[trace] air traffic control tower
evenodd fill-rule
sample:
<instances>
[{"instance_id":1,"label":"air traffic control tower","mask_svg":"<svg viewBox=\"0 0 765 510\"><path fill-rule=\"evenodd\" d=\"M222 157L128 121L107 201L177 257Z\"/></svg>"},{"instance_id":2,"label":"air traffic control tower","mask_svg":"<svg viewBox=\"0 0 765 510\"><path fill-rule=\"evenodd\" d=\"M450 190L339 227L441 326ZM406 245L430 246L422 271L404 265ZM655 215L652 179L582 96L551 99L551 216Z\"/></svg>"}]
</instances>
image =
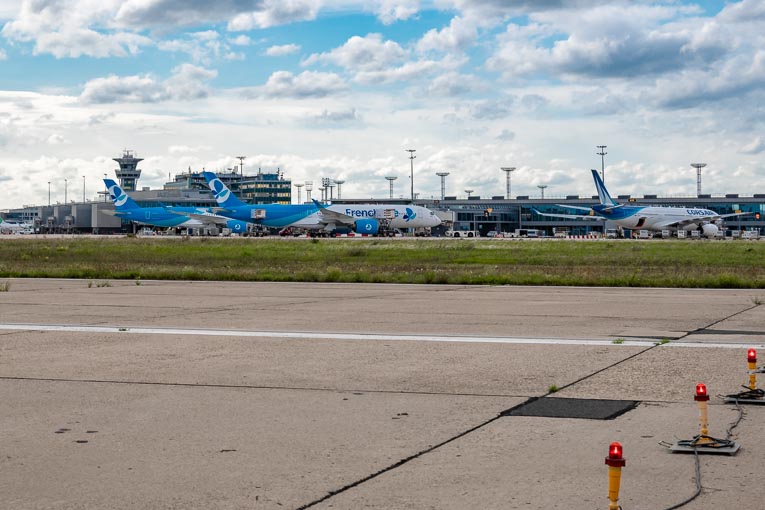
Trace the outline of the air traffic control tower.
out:
<instances>
[{"instance_id":1,"label":"air traffic control tower","mask_svg":"<svg viewBox=\"0 0 765 510\"><path fill-rule=\"evenodd\" d=\"M120 168L115 170L116 175L123 190L127 192L136 191L136 183L141 174L141 170L137 169L137 164L144 159L135 157L133 151L124 150L121 158L113 158L113 160L119 163Z\"/></svg>"}]
</instances>

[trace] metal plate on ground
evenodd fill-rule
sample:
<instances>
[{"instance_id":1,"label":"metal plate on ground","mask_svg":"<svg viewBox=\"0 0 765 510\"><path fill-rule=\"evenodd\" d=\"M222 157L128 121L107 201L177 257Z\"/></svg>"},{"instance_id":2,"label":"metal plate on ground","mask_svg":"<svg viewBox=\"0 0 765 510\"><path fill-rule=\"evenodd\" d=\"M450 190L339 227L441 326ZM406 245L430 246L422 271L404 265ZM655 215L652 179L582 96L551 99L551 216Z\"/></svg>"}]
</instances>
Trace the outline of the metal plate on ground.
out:
<instances>
[{"instance_id":1,"label":"metal plate on ground","mask_svg":"<svg viewBox=\"0 0 765 510\"><path fill-rule=\"evenodd\" d=\"M748 404L761 405L765 405L765 399L759 398L751 398L729 397L725 397L723 402L730 403L734 403L738 402L740 404Z\"/></svg>"},{"instance_id":2,"label":"metal plate on ground","mask_svg":"<svg viewBox=\"0 0 765 510\"><path fill-rule=\"evenodd\" d=\"M694 448L690 446L686 446L676 443L669 449L674 453L694 453L694 450L697 450L698 454L719 454L734 455L740 449L740 445L734 442L732 446L718 447L700 447Z\"/></svg>"},{"instance_id":3,"label":"metal plate on ground","mask_svg":"<svg viewBox=\"0 0 765 510\"><path fill-rule=\"evenodd\" d=\"M593 399L553 398L543 397L533 399L503 412L501 416L527 416L582 419L605 420L613 419L635 408L641 402L633 400L609 400Z\"/></svg>"}]
</instances>

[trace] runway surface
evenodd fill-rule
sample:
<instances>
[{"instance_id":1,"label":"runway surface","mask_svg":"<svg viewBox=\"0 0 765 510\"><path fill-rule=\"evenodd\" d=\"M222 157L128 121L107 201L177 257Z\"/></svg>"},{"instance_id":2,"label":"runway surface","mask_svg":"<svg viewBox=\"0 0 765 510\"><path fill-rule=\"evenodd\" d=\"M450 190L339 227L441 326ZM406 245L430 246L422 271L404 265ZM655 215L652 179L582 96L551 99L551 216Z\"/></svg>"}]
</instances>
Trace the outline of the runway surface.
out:
<instances>
[{"instance_id":1,"label":"runway surface","mask_svg":"<svg viewBox=\"0 0 765 510\"><path fill-rule=\"evenodd\" d=\"M263 283L40 280L11 280L9 291L0 293L0 492L7 508L456 508L607 508L607 471L603 461L610 441L622 441L626 457L620 502L623 508L667 508L695 492L693 456L672 455L657 443L697 435L698 417L692 393L696 382L706 382L712 395L735 392L746 382L746 348L765 346L765 295L762 291ZM758 486L765 466L765 409L751 406L734 432L743 449L734 457L701 457L703 493L684 509L749 507L753 494L741 488ZM638 406L613 420L504 416L502 412L539 397L559 398L635 400ZM737 408L712 398L709 432L719 438L738 416Z\"/></svg>"}]
</instances>

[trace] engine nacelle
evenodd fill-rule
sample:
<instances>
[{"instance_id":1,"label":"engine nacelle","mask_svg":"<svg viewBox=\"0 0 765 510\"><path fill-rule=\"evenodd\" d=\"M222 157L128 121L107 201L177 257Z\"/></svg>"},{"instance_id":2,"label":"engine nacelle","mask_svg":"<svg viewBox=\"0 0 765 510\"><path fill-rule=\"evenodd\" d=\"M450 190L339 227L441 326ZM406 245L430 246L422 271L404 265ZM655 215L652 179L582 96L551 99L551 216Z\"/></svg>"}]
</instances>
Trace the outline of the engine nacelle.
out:
<instances>
[{"instance_id":1,"label":"engine nacelle","mask_svg":"<svg viewBox=\"0 0 765 510\"><path fill-rule=\"evenodd\" d=\"M378 233L379 229L379 221L372 219L359 219L354 224L354 232L360 234L365 234L374 235Z\"/></svg>"},{"instance_id":2,"label":"engine nacelle","mask_svg":"<svg viewBox=\"0 0 765 510\"><path fill-rule=\"evenodd\" d=\"M712 238L716 236L720 230L718 226L714 224L708 223L710 224L706 224L702 225L702 231L704 235L708 238Z\"/></svg>"},{"instance_id":3,"label":"engine nacelle","mask_svg":"<svg viewBox=\"0 0 765 510\"><path fill-rule=\"evenodd\" d=\"M230 220L226 222L226 226L230 229L232 233L242 234L247 232L248 225L247 222L242 221L238 220Z\"/></svg>"}]
</instances>

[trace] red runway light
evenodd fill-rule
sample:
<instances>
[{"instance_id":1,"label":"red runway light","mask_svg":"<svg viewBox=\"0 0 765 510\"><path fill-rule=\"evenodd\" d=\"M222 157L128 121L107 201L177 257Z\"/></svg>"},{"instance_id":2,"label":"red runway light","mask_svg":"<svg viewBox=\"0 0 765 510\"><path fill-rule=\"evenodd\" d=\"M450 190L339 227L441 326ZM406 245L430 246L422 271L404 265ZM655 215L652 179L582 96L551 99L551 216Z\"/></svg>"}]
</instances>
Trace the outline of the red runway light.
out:
<instances>
[{"instance_id":1,"label":"red runway light","mask_svg":"<svg viewBox=\"0 0 765 510\"><path fill-rule=\"evenodd\" d=\"M695 399L697 401L704 401L709 400L709 397L707 391L706 385L702 383L698 383L696 386Z\"/></svg>"},{"instance_id":2,"label":"red runway light","mask_svg":"<svg viewBox=\"0 0 765 510\"><path fill-rule=\"evenodd\" d=\"M616 460L623 458L623 449L622 445L618 442L614 442L610 444L609 451L609 458Z\"/></svg>"},{"instance_id":3,"label":"red runway light","mask_svg":"<svg viewBox=\"0 0 765 510\"><path fill-rule=\"evenodd\" d=\"M623 457L623 448L620 442L612 442L609 447L609 455L605 459L605 464L611 467L623 467L626 465L626 461Z\"/></svg>"},{"instance_id":4,"label":"red runway light","mask_svg":"<svg viewBox=\"0 0 765 510\"><path fill-rule=\"evenodd\" d=\"M756 351L753 347L748 350L747 358L749 363L756 363L757 360Z\"/></svg>"}]
</instances>

